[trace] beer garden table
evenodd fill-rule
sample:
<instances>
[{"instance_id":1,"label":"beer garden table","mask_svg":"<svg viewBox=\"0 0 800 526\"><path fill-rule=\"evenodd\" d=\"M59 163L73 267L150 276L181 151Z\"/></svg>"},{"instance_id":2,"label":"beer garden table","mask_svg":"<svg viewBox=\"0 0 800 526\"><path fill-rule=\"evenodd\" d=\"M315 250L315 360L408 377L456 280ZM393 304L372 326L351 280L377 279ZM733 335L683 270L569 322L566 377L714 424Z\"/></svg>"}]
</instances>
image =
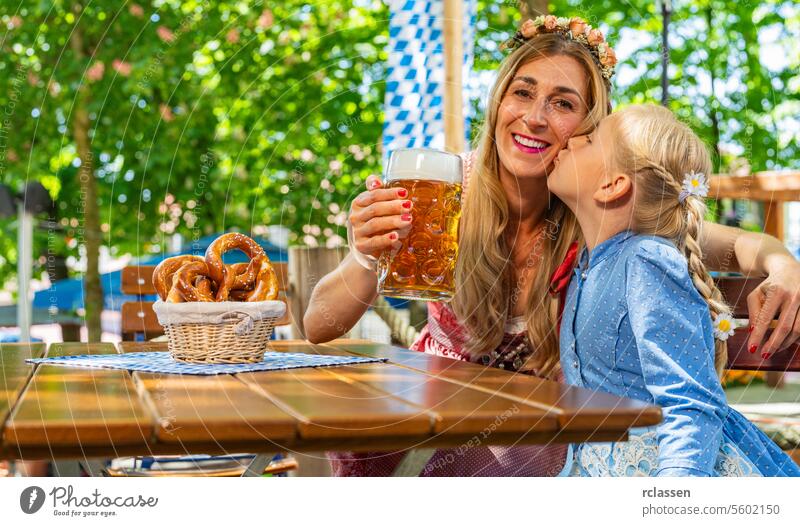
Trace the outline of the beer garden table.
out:
<instances>
[{"instance_id":1,"label":"beer garden table","mask_svg":"<svg viewBox=\"0 0 800 526\"><path fill-rule=\"evenodd\" d=\"M146 342L27 344L0 344L0 459L77 459L98 475L98 460L131 455L257 453L263 464L276 452L347 450L357 451L410 450L394 474L418 475L437 448L471 445L536 444L627 439L629 428L657 424L661 419L660 408L639 402L514 373L361 340L339 340L319 346L303 341L272 341L273 351L363 356L388 358L387 362L210 376L175 375L30 364L24 360L32 357L155 351L166 351L166 343ZM261 473L255 460L247 474Z\"/></svg>"}]
</instances>

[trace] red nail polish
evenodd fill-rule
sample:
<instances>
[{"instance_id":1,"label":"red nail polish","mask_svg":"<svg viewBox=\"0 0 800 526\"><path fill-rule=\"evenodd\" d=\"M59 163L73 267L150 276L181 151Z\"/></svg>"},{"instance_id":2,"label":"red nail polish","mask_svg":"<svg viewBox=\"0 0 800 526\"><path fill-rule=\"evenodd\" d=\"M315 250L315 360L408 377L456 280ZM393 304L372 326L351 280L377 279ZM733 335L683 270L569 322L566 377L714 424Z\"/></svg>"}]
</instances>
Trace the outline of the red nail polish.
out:
<instances>
[{"instance_id":1,"label":"red nail polish","mask_svg":"<svg viewBox=\"0 0 800 526\"><path fill-rule=\"evenodd\" d=\"M389 236L390 240L396 240L398 237L399 236L395 233L391 233Z\"/></svg>"},{"instance_id":2,"label":"red nail polish","mask_svg":"<svg viewBox=\"0 0 800 526\"><path fill-rule=\"evenodd\" d=\"M761 357L764 359L768 359L770 357L771 353L767 352L763 353L762 352Z\"/></svg>"},{"instance_id":3,"label":"red nail polish","mask_svg":"<svg viewBox=\"0 0 800 526\"><path fill-rule=\"evenodd\" d=\"M751 345L748 350L751 354L755 353L756 349L757 349L757 345Z\"/></svg>"},{"instance_id":4,"label":"red nail polish","mask_svg":"<svg viewBox=\"0 0 800 526\"><path fill-rule=\"evenodd\" d=\"M402 189L398 190L398 192L399 197L405 197L408 195L408 191L405 189Z\"/></svg>"},{"instance_id":5,"label":"red nail polish","mask_svg":"<svg viewBox=\"0 0 800 526\"><path fill-rule=\"evenodd\" d=\"M402 203L402 207L408 209L410 209L412 204L410 201L405 201Z\"/></svg>"},{"instance_id":6,"label":"red nail polish","mask_svg":"<svg viewBox=\"0 0 800 526\"><path fill-rule=\"evenodd\" d=\"M412 217L411 214L402 214L401 216L401 220L404 221L411 221Z\"/></svg>"}]
</instances>

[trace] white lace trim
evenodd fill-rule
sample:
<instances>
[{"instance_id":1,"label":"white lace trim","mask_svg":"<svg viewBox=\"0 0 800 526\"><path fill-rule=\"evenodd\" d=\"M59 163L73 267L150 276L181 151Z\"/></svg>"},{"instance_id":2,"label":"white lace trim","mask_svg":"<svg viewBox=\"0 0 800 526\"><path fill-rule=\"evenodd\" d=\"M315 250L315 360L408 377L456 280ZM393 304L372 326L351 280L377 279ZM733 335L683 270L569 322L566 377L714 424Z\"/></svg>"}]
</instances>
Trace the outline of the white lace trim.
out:
<instances>
[{"instance_id":1,"label":"white lace trim","mask_svg":"<svg viewBox=\"0 0 800 526\"><path fill-rule=\"evenodd\" d=\"M617 477L654 476L658 469L658 444L656 431L648 431L640 434L630 434L628 442L596 443L586 443L575 446L574 454L568 476ZM732 443L726 442L721 446L715 464L714 475L723 477L762 476L756 466Z\"/></svg>"}]
</instances>

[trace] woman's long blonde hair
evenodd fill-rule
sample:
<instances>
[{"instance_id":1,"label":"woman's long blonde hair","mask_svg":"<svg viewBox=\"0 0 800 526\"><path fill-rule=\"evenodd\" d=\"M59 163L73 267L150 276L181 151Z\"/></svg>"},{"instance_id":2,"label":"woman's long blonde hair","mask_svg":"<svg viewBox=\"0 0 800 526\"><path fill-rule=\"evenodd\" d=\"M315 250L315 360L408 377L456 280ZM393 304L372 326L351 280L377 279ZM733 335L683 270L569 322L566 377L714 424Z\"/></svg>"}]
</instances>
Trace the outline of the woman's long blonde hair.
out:
<instances>
[{"instance_id":1,"label":"woman's long blonde hair","mask_svg":"<svg viewBox=\"0 0 800 526\"><path fill-rule=\"evenodd\" d=\"M501 343L516 285L513 281L511 250L504 235L509 219L508 202L499 177L499 161L495 133L500 103L512 79L521 66L532 61L557 56L571 56L584 68L588 81L587 115L576 131L575 135L589 133L610 111L608 87L590 53L583 45L555 34L543 34L531 39L505 58L499 69L497 79L491 91L477 150L477 157L469 185L459 232L459 253L455 272L456 292L450 304L459 321L466 327L470 337L465 350L473 358L493 350ZM529 340L535 351L525 367L535 370L540 376L553 376L559 363L557 320L557 299L549 294L550 277L565 257L569 247L579 236L579 228L573 215L563 203L551 194L545 217L545 233L535 248L538 260L530 288L525 314L526 329Z\"/></svg>"},{"instance_id":2,"label":"woman's long blonde hair","mask_svg":"<svg viewBox=\"0 0 800 526\"><path fill-rule=\"evenodd\" d=\"M713 168L710 155L703 141L664 107L653 105L638 105L628 107L612 116L615 121L614 162L619 170L633 177L635 197L632 229L638 232L660 236L672 240L687 258L689 272L695 286L707 303L712 316L724 313L730 314L730 310L702 261L702 251L699 243L706 207L703 197L689 195L682 203L679 199L683 186L685 174L692 171L708 176ZM727 362L727 343L716 338L715 349L715 366L720 375Z\"/></svg>"}]
</instances>

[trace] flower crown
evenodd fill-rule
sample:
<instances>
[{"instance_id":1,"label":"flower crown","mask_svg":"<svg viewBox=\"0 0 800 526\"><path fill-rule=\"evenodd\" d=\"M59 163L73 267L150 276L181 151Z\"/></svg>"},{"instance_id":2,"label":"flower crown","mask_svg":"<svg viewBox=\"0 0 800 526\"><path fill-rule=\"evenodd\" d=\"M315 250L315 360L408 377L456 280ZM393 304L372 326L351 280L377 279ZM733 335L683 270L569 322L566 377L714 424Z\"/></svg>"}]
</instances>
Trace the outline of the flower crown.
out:
<instances>
[{"instance_id":1,"label":"flower crown","mask_svg":"<svg viewBox=\"0 0 800 526\"><path fill-rule=\"evenodd\" d=\"M608 82L614 74L614 67L617 62L616 54L609 44L605 42L604 34L598 29L594 29L585 21L579 17L570 18L548 15L526 20L513 37L502 44L500 49L515 49L534 37L541 34L550 33L563 35L565 38L576 41L582 44L589 50L600 70L603 78Z\"/></svg>"}]
</instances>

